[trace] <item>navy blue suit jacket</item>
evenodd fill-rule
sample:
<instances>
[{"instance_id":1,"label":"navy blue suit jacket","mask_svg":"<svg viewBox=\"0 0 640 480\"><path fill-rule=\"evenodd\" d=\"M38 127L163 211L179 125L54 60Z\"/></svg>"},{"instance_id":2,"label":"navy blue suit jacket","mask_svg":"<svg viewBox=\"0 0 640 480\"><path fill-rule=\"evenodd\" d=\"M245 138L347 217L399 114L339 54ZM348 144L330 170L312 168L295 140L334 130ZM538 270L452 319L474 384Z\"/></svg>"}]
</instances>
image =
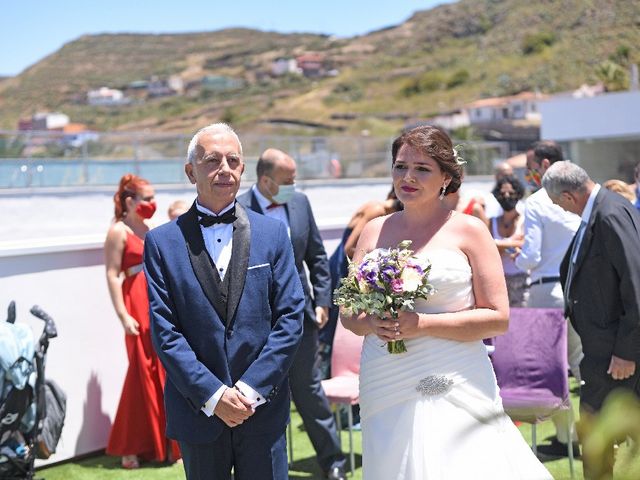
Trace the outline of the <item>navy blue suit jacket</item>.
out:
<instances>
[{"instance_id":1,"label":"navy blue suit jacket","mask_svg":"<svg viewBox=\"0 0 640 480\"><path fill-rule=\"evenodd\" d=\"M207 417L200 409L222 385L232 386L240 379L253 388L267 400L248 420L233 430L244 434L260 434L284 430L289 417L289 396L287 374L301 338L304 297L286 229L282 223L246 210L236 204L237 219L234 223L232 256L225 277L229 291L225 304L218 274L204 244L194 203L190 210L175 221L151 230L146 236L144 260L149 292L151 332L156 351L167 372L165 399L167 418L167 435L171 438L192 443L205 443L214 441L226 426L217 416Z\"/></svg>"},{"instance_id":2,"label":"navy blue suit jacket","mask_svg":"<svg viewBox=\"0 0 640 480\"><path fill-rule=\"evenodd\" d=\"M331 280L328 261L324 245L314 218L308 198L302 192L295 192L293 196L285 205L289 222L291 240L295 258L295 263L304 291L306 300L305 309L305 328L312 326L317 327L315 320L315 306L329 307L332 301ZM256 212L262 214L262 210L252 189L238 196L238 202ZM309 284L305 268L305 263L308 269L312 287ZM313 287L313 296L310 294Z\"/></svg>"}]
</instances>

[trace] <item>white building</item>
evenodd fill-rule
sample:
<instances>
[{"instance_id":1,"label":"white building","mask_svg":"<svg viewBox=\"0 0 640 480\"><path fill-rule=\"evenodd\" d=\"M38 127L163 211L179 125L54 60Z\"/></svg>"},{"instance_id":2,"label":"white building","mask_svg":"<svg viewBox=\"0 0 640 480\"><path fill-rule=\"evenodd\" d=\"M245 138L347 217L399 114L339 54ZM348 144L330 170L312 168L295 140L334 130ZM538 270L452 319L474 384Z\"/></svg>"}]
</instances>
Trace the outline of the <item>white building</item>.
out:
<instances>
[{"instance_id":1,"label":"white building","mask_svg":"<svg viewBox=\"0 0 640 480\"><path fill-rule=\"evenodd\" d=\"M540 115L538 109L538 104L544 97L540 94L533 92L523 92L516 95L503 97L498 97L482 99L471 103L465 106L468 113L470 123L473 124L517 120L540 121Z\"/></svg>"},{"instance_id":2,"label":"white building","mask_svg":"<svg viewBox=\"0 0 640 480\"><path fill-rule=\"evenodd\" d=\"M46 130L61 129L65 127L70 121L69 117L65 114L57 112L38 112L32 116L32 130Z\"/></svg>"},{"instance_id":3,"label":"white building","mask_svg":"<svg viewBox=\"0 0 640 480\"><path fill-rule=\"evenodd\" d=\"M586 169L593 179L600 182L615 178L628 182L633 180L632 172L635 165L640 162L640 92L636 91L609 93L592 97L577 98L567 97L553 98L540 104L540 111L542 115L541 138L552 139L562 143L569 158Z\"/></svg>"},{"instance_id":4,"label":"white building","mask_svg":"<svg viewBox=\"0 0 640 480\"><path fill-rule=\"evenodd\" d=\"M102 87L96 90L90 90L87 94L87 103L94 106L103 105L120 105L128 102L127 101L124 96L124 94L121 90L113 89L106 87Z\"/></svg>"},{"instance_id":5,"label":"white building","mask_svg":"<svg viewBox=\"0 0 640 480\"><path fill-rule=\"evenodd\" d=\"M287 74L302 74L301 70L298 66L297 61L293 58L280 57L272 62L271 67L271 72L273 76L281 76Z\"/></svg>"},{"instance_id":6,"label":"white building","mask_svg":"<svg viewBox=\"0 0 640 480\"><path fill-rule=\"evenodd\" d=\"M460 109L448 112L444 112L437 115L426 120L427 123L437 125L447 130L454 130L463 127L469 126L470 122L468 110Z\"/></svg>"}]
</instances>

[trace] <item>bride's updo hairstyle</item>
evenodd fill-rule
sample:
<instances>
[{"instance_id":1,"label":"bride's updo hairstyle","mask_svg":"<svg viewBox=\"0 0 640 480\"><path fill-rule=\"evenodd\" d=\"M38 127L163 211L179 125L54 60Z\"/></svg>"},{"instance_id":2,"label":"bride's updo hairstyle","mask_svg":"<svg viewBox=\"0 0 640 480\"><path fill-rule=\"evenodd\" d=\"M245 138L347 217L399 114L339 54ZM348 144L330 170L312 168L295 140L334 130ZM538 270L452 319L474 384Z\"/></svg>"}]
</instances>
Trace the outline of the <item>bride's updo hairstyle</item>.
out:
<instances>
[{"instance_id":1,"label":"bride's updo hairstyle","mask_svg":"<svg viewBox=\"0 0 640 480\"><path fill-rule=\"evenodd\" d=\"M438 163L442 171L450 176L451 180L445 191L445 195L456 192L462 183L463 173L462 165L458 163L458 159L453 146L451 139L442 129L432 126L427 125L414 128L404 133L393 142L392 149L392 166L395 162L399 151L405 145L414 149L431 158Z\"/></svg>"},{"instance_id":2,"label":"bride's updo hairstyle","mask_svg":"<svg viewBox=\"0 0 640 480\"><path fill-rule=\"evenodd\" d=\"M130 197L135 197L142 187L149 185L149 181L130 173L123 176L120 181L118 191L114 194L115 216L116 221L122 220L126 215L126 199Z\"/></svg>"}]
</instances>

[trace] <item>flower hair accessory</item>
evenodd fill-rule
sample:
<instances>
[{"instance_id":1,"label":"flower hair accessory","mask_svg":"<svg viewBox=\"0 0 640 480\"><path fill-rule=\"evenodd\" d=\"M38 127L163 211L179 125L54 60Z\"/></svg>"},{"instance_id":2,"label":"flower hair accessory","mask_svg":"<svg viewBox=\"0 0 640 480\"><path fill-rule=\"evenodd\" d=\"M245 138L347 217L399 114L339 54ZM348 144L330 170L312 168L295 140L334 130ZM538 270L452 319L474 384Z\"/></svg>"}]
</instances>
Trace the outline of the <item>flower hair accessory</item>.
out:
<instances>
[{"instance_id":1,"label":"flower hair accessory","mask_svg":"<svg viewBox=\"0 0 640 480\"><path fill-rule=\"evenodd\" d=\"M463 159L460 155L458 150L462 149L463 145L456 145L453 149L453 153L454 159L458 165L463 165L467 163L467 161Z\"/></svg>"}]
</instances>

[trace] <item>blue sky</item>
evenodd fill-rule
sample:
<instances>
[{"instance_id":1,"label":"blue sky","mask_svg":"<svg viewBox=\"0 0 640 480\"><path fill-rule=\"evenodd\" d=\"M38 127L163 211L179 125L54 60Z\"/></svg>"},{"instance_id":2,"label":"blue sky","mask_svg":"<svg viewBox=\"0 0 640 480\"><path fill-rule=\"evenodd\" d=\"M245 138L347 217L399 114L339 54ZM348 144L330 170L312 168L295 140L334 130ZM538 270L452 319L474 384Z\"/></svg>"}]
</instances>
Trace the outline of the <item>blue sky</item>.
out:
<instances>
[{"instance_id":1,"label":"blue sky","mask_svg":"<svg viewBox=\"0 0 640 480\"><path fill-rule=\"evenodd\" d=\"M15 75L58 49L66 43L82 35L110 32L161 33L172 32L212 31L228 27L241 26L283 32L309 32L348 36L356 35L403 22L415 11L428 9L454 0L400 0L388 1L346 0L290 0L269 2L264 0L237 1L173 0L137 1L133 0L109 0L96 2L84 0L7 0L0 8L0 75Z\"/></svg>"}]
</instances>

